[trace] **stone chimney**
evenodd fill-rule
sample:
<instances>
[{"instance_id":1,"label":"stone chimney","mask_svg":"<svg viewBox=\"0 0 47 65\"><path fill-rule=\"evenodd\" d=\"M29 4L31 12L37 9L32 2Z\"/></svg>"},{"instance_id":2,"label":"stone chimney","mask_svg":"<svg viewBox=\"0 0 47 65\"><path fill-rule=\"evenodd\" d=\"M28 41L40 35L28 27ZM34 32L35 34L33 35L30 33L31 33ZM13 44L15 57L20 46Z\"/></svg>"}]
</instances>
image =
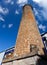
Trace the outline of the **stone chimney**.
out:
<instances>
[{"instance_id":1,"label":"stone chimney","mask_svg":"<svg viewBox=\"0 0 47 65\"><path fill-rule=\"evenodd\" d=\"M22 16L20 25L17 37L16 44L14 52L14 56L15 55L19 56L30 53L31 52L30 47L32 45L36 45L39 49L39 54L44 54L43 49L44 48L42 40L39 32L38 29L35 18L33 12L33 8L29 5L25 5L23 8L23 15Z\"/></svg>"}]
</instances>

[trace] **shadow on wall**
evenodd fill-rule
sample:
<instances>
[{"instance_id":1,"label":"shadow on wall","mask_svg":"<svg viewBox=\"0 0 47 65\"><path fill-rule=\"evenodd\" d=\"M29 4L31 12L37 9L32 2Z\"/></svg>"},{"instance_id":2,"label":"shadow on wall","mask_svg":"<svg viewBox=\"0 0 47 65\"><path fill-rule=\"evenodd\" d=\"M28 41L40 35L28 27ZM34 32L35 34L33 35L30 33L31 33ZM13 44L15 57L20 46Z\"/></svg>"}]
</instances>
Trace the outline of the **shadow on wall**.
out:
<instances>
[{"instance_id":1,"label":"shadow on wall","mask_svg":"<svg viewBox=\"0 0 47 65\"><path fill-rule=\"evenodd\" d=\"M43 48L44 54L45 55L38 55L40 58L37 60L36 65L47 65L47 55L45 49L46 48Z\"/></svg>"},{"instance_id":2,"label":"shadow on wall","mask_svg":"<svg viewBox=\"0 0 47 65\"><path fill-rule=\"evenodd\" d=\"M47 65L47 56L40 56L41 58L37 60L37 61L36 65Z\"/></svg>"}]
</instances>

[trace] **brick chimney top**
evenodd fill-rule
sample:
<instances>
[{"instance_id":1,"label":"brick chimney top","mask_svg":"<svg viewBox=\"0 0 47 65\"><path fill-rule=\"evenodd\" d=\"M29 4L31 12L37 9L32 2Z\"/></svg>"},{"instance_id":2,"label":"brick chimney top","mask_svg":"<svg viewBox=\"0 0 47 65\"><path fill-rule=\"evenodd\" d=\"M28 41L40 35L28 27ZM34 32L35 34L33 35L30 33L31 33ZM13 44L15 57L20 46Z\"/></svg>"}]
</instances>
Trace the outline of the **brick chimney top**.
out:
<instances>
[{"instance_id":1,"label":"brick chimney top","mask_svg":"<svg viewBox=\"0 0 47 65\"><path fill-rule=\"evenodd\" d=\"M25 4L23 7L23 9L26 7L31 7L33 11L33 7L29 4Z\"/></svg>"}]
</instances>

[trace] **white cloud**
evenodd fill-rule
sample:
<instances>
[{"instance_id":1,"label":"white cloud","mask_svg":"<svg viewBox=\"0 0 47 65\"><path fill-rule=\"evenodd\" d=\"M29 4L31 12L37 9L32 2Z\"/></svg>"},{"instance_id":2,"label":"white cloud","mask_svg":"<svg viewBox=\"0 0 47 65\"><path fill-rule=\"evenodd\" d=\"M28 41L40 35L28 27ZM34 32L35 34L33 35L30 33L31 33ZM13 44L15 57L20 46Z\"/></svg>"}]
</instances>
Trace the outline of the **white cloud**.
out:
<instances>
[{"instance_id":1,"label":"white cloud","mask_svg":"<svg viewBox=\"0 0 47 65\"><path fill-rule=\"evenodd\" d=\"M11 5L15 4L14 3L14 1L11 1Z\"/></svg>"},{"instance_id":2,"label":"white cloud","mask_svg":"<svg viewBox=\"0 0 47 65\"><path fill-rule=\"evenodd\" d=\"M2 28L6 28L6 25L9 29L10 28L14 25L12 24L7 24L9 25L4 24L3 23Z\"/></svg>"},{"instance_id":3,"label":"white cloud","mask_svg":"<svg viewBox=\"0 0 47 65\"><path fill-rule=\"evenodd\" d=\"M34 8L33 8L35 15L38 15L38 11Z\"/></svg>"},{"instance_id":4,"label":"white cloud","mask_svg":"<svg viewBox=\"0 0 47 65\"><path fill-rule=\"evenodd\" d=\"M14 1L10 0L5 0L5 3L8 4L10 3L12 6L14 3Z\"/></svg>"},{"instance_id":5,"label":"white cloud","mask_svg":"<svg viewBox=\"0 0 47 65\"><path fill-rule=\"evenodd\" d=\"M40 20L42 20L42 13L41 12L43 11L38 10L35 8L33 8L34 12L34 15Z\"/></svg>"},{"instance_id":6,"label":"white cloud","mask_svg":"<svg viewBox=\"0 0 47 65\"><path fill-rule=\"evenodd\" d=\"M47 10L42 10L41 12L45 20L47 20Z\"/></svg>"},{"instance_id":7,"label":"white cloud","mask_svg":"<svg viewBox=\"0 0 47 65\"><path fill-rule=\"evenodd\" d=\"M28 0L18 0L17 3L18 4L21 6L23 6L28 3Z\"/></svg>"},{"instance_id":8,"label":"white cloud","mask_svg":"<svg viewBox=\"0 0 47 65\"><path fill-rule=\"evenodd\" d=\"M3 17L0 15L0 21L5 21Z\"/></svg>"},{"instance_id":9,"label":"white cloud","mask_svg":"<svg viewBox=\"0 0 47 65\"><path fill-rule=\"evenodd\" d=\"M27 4L27 0L18 0L17 2L18 4L25 3L26 2Z\"/></svg>"},{"instance_id":10,"label":"white cloud","mask_svg":"<svg viewBox=\"0 0 47 65\"><path fill-rule=\"evenodd\" d=\"M0 6L0 13L4 15L7 14L8 14L9 10L6 8L2 8L4 7Z\"/></svg>"},{"instance_id":11,"label":"white cloud","mask_svg":"<svg viewBox=\"0 0 47 65\"><path fill-rule=\"evenodd\" d=\"M17 11L16 9L15 14L19 14L18 9Z\"/></svg>"},{"instance_id":12,"label":"white cloud","mask_svg":"<svg viewBox=\"0 0 47 65\"><path fill-rule=\"evenodd\" d=\"M47 9L47 0L32 0L37 3L41 6Z\"/></svg>"},{"instance_id":13,"label":"white cloud","mask_svg":"<svg viewBox=\"0 0 47 65\"><path fill-rule=\"evenodd\" d=\"M12 1L10 0L5 0L5 3L10 3Z\"/></svg>"},{"instance_id":14,"label":"white cloud","mask_svg":"<svg viewBox=\"0 0 47 65\"><path fill-rule=\"evenodd\" d=\"M10 24L9 23L8 28L11 28L13 25L14 24Z\"/></svg>"},{"instance_id":15,"label":"white cloud","mask_svg":"<svg viewBox=\"0 0 47 65\"><path fill-rule=\"evenodd\" d=\"M7 26L4 24L3 23L2 28L5 28Z\"/></svg>"},{"instance_id":16,"label":"white cloud","mask_svg":"<svg viewBox=\"0 0 47 65\"><path fill-rule=\"evenodd\" d=\"M46 30L46 26L45 26L41 24L39 25L39 29L40 29L44 31Z\"/></svg>"},{"instance_id":17,"label":"white cloud","mask_svg":"<svg viewBox=\"0 0 47 65\"><path fill-rule=\"evenodd\" d=\"M36 4L37 2L39 6L44 8L43 9L42 12L41 10L42 15L46 21L47 19L47 13L46 15L47 11L47 0L33 0Z\"/></svg>"},{"instance_id":18,"label":"white cloud","mask_svg":"<svg viewBox=\"0 0 47 65\"><path fill-rule=\"evenodd\" d=\"M38 21L36 21L37 25L39 24Z\"/></svg>"},{"instance_id":19,"label":"white cloud","mask_svg":"<svg viewBox=\"0 0 47 65\"><path fill-rule=\"evenodd\" d=\"M41 0L33 0L34 2L39 3L40 3Z\"/></svg>"},{"instance_id":20,"label":"white cloud","mask_svg":"<svg viewBox=\"0 0 47 65\"><path fill-rule=\"evenodd\" d=\"M39 4L41 6L47 9L47 0L43 1L45 0L41 0Z\"/></svg>"}]
</instances>

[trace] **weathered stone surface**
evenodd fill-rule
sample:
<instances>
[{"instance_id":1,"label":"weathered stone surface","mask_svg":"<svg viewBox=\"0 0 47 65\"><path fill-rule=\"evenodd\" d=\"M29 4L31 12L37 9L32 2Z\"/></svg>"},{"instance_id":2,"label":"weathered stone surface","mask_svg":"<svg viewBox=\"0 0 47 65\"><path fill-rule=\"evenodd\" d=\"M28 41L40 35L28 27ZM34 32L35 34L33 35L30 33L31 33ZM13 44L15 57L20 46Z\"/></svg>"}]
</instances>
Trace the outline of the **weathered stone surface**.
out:
<instances>
[{"instance_id":1,"label":"weathered stone surface","mask_svg":"<svg viewBox=\"0 0 47 65\"><path fill-rule=\"evenodd\" d=\"M39 54L44 54L43 51L44 45L43 47L43 42L42 42L40 34L38 30L34 16L32 11L31 6L27 5L25 7L24 5L23 13L20 26L19 29L19 30L18 34L15 48L14 55L15 57L15 55L19 56L32 52L30 50L30 46L31 44L36 45L39 49Z\"/></svg>"},{"instance_id":2,"label":"weathered stone surface","mask_svg":"<svg viewBox=\"0 0 47 65\"><path fill-rule=\"evenodd\" d=\"M7 62L9 63L5 62L7 63L2 63L2 65L13 65L13 62Z\"/></svg>"},{"instance_id":3,"label":"weathered stone surface","mask_svg":"<svg viewBox=\"0 0 47 65\"><path fill-rule=\"evenodd\" d=\"M39 60L39 57L37 56L32 56L34 57L23 58L25 59L16 60L8 62L2 63L2 65L33 65L34 64L35 65L37 61L38 58Z\"/></svg>"},{"instance_id":4,"label":"weathered stone surface","mask_svg":"<svg viewBox=\"0 0 47 65\"><path fill-rule=\"evenodd\" d=\"M34 56L34 57L27 58L19 60L14 61L13 64L13 65L17 64L15 65L35 65L37 61L37 60L39 57L38 56Z\"/></svg>"},{"instance_id":5,"label":"weathered stone surface","mask_svg":"<svg viewBox=\"0 0 47 65\"><path fill-rule=\"evenodd\" d=\"M47 65L47 60L43 59L45 58L40 58L40 57L36 55L31 57L30 57L18 60L9 61L9 62L2 63L2 65Z\"/></svg>"},{"instance_id":6,"label":"weathered stone surface","mask_svg":"<svg viewBox=\"0 0 47 65\"><path fill-rule=\"evenodd\" d=\"M37 55L38 51L33 49L31 53L25 54L26 55L16 56L12 57L3 59L2 63L5 63L13 61L18 60L29 58Z\"/></svg>"}]
</instances>

